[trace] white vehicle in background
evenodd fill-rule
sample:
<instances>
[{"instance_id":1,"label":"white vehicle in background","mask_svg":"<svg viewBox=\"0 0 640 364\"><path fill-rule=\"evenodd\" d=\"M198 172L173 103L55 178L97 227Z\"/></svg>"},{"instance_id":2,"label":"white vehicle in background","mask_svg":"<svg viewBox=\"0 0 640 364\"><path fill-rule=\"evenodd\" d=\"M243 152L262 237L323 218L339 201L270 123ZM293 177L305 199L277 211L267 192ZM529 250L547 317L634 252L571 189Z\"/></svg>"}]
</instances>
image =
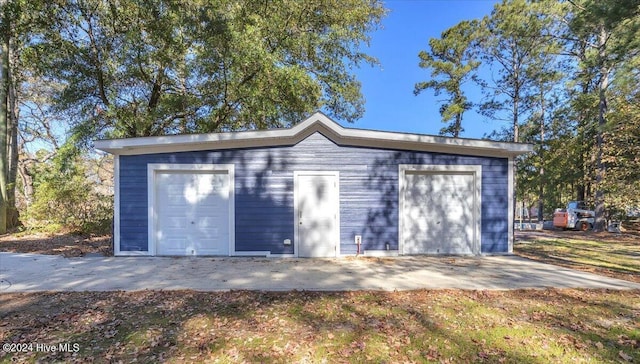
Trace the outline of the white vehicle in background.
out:
<instances>
[{"instance_id":1,"label":"white vehicle in background","mask_svg":"<svg viewBox=\"0 0 640 364\"><path fill-rule=\"evenodd\" d=\"M554 213L553 224L555 228L570 229L576 229L582 231L586 231L593 228L595 220L595 214L593 210L588 210L583 201L570 201L565 209L556 209Z\"/></svg>"}]
</instances>

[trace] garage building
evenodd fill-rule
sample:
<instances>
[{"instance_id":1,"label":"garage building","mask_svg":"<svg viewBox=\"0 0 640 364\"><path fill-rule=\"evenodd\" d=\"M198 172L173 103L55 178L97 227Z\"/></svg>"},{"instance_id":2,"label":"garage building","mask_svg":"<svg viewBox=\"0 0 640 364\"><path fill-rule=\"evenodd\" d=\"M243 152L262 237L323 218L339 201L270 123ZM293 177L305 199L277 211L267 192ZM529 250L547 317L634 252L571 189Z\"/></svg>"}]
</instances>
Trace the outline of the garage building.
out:
<instances>
[{"instance_id":1,"label":"garage building","mask_svg":"<svg viewBox=\"0 0 640 364\"><path fill-rule=\"evenodd\" d=\"M513 165L515 156L532 151L531 145L345 128L320 113L288 129L151 137L96 141L97 148L115 155L114 255L334 257L359 253L366 255L453 254L468 255L512 253L513 205Z\"/></svg>"}]
</instances>

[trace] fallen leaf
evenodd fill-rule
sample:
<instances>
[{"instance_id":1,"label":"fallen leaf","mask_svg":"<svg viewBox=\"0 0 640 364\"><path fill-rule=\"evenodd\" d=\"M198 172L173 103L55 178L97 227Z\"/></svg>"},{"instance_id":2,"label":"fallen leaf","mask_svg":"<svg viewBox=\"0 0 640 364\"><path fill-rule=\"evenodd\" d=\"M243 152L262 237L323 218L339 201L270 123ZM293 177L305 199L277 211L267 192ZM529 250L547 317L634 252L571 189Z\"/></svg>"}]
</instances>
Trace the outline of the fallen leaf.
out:
<instances>
[{"instance_id":1,"label":"fallen leaf","mask_svg":"<svg viewBox=\"0 0 640 364\"><path fill-rule=\"evenodd\" d=\"M633 358L629 355L623 352L624 351L619 351L619 356L626 361L631 362Z\"/></svg>"}]
</instances>

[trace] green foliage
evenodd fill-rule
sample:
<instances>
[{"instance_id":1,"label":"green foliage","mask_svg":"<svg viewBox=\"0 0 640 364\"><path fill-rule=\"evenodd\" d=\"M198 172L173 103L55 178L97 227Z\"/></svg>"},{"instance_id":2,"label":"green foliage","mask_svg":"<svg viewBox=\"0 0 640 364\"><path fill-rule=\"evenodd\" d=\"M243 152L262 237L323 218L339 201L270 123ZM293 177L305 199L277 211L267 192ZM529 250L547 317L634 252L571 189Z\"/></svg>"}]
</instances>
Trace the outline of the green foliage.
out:
<instances>
[{"instance_id":1,"label":"green foliage","mask_svg":"<svg viewBox=\"0 0 640 364\"><path fill-rule=\"evenodd\" d=\"M511 122L514 141L519 142L519 126L527 116L536 109L536 100L537 88L546 77L545 66L550 61L548 56L557 51L558 46L551 34L555 29L553 19L558 10L555 1L530 2L525 0L505 0L495 5L491 15L483 18L480 24L477 44L478 52L492 74L489 79L473 77L482 88L486 98L478 105L480 113L494 120L503 120Z\"/></svg>"},{"instance_id":2,"label":"green foliage","mask_svg":"<svg viewBox=\"0 0 640 364\"><path fill-rule=\"evenodd\" d=\"M92 139L108 137L130 137L185 133L254 129L289 126L319 109L345 120L354 121L364 113L360 84L351 72L353 67L377 64L376 60L360 51L360 47L369 41L369 32L377 28L385 12L381 0L281 0L256 2L252 0L188 1L162 0L139 1L129 0L12 0L2 4L1 15L13 14L11 41L20 46L15 58L15 72L21 106L21 181L28 210L28 219L51 224L60 224L79 230L107 229L111 223L110 199L96 192L93 181L89 180L87 160L78 156L76 147L90 147ZM32 158L30 149L44 147L48 153ZM2 20L0 27L6 31L8 22ZM59 136L69 130L65 138Z\"/></svg>"},{"instance_id":3,"label":"green foliage","mask_svg":"<svg viewBox=\"0 0 640 364\"><path fill-rule=\"evenodd\" d=\"M610 208L613 217L619 220L625 219L628 209L640 207L640 91L637 86L638 68L634 68L621 70L618 76L618 84L611 98L611 107L612 111L608 118L610 125L605 133L603 152L603 161L607 170L602 182L602 187L606 192L605 201Z\"/></svg>"},{"instance_id":4,"label":"green foliage","mask_svg":"<svg viewBox=\"0 0 640 364\"><path fill-rule=\"evenodd\" d=\"M575 200L576 190L580 175L577 170L581 168L580 151L571 147L575 141L575 123L568 123L566 116L567 108L556 109L550 120L544 121L545 137L543 142L540 137L540 127L539 120L529 119L521 127L523 141L533 143L537 149L536 153L528 154L520 157L518 161L517 178L517 199L527 202L527 207L537 206L540 198L540 187L543 186L543 214L545 219L551 219L554 209L565 206L568 201Z\"/></svg>"},{"instance_id":5,"label":"green foliage","mask_svg":"<svg viewBox=\"0 0 640 364\"><path fill-rule=\"evenodd\" d=\"M57 95L56 102L60 111L69 114L80 142L99 137L126 137L278 127L293 124L319 108L344 120L354 121L364 113L360 84L350 72L351 67L377 61L358 50L361 43L368 41L368 32L376 28L385 12L380 1L358 0L284 0L260 2L244 0L205 1L201 0L173 1L92 0L86 1L60 0L49 3L42 8L41 28L32 38L32 46L26 56L42 76L66 85Z\"/></svg>"},{"instance_id":6,"label":"green foliage","mask_svg":"<svg viewBox=\"0 0 640 364\"><path fill-rule=\"evenodd\" d=\"M604 230L605 207L609 199L607 189L612 186L606 182L609 173L606 153L607 133L612 129L611 115L610 111L612 88L618 78L624 74L623 70L637 58L640 45L638 38L640 34L640 2L627 0L606 2L585 0L573 2L568 23L569 29L568 33L575 37L573 49L580 49L578 58L582 81L584 84L584 74L592 75L591 83L595 84L598 97L597 114L597 121L595 129L595 142L590 153L594 156L589 166L592 169L596 219L594 230ZM623 126L617 129L616 136L628 133ZM588 126L588 122L583 119L583 126ZM614 204L609 210L619 209ZM631 179L623 183L633 183Z\"/></svg>"},{"instance_id":7,"label":"green foliage","mask_svg":"<svg viewBox=\"0 0 640 364\"><path fill-rule=\"evenodd\" d=\"M636 0L599 1L587 0L566 2L546 1L504 0L495 6L492 14L483 19L477 35L476 52L482 56L483 66L473 76L482 88L486 98L479 105L480 113L494 120L511 121L511 127L489 134L490 138L527 142L535 145L535 153L517 158L516 196L531 206L543 201L545 217L549 218L554 208L564 206L568 200L584 200L596 207L598 217L604 216L605 202L610 218L616 213L639 205L640 151L637 147L640 143L638 120L640 113L635 106L639 104L637 84L640 54L640 3ZM483 71L491 71L491 80L481 78Z\"/></svg>"},{"instance_id":8,"label":"green foliage","mask_svg":"<svg viewBox=\"0 0 640 364\"><path fill-rule=\"evenodd\" d=\"M27 217L36 221L36 225L61 225L69 229L83 233L109 233L111 228L112 214L112 197L98 192L95 188L96 183L88 179L84 160L78 156L74 156L73 163L58 157L51 162L39 164L34 183L34 191L33 202L27 209Z\"/></svg>"},{"instance_id":9,"label":"green foliage","mask_svg":"<svg viewBox=\"0 0 640 364\"><path fill-rule=\"evenodd\" d=\"M440 39L432 38L429 41L430 50L419 52L420 67L431 70L431 80L417 83L414 90L416 95L427 89L433 89L436 96L444 92L450 96L440 108L441 120L446 123L451 122L448 126L441 129L440 134L445 135L450 134L455 137L459 136L460 132L464 130L462 126L462 120L464 112L471 109L472 105L464 94L462 87L465 82L469 80L473 71L477 69L480 64L475 58L472 45L478 31L478 21L463 21L443 32Z\"/></svg>"}]
</instances>

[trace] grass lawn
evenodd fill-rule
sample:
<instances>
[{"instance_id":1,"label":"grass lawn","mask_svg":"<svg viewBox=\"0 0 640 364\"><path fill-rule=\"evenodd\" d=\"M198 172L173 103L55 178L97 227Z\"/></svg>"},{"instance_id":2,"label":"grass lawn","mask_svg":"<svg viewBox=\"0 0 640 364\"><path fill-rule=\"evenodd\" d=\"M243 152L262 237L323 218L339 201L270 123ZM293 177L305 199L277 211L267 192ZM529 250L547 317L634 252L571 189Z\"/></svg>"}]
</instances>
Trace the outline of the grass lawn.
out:
<instances>
[{"instance_id":1,"label":"grass lawn","mask_svg":"<svg viewBox=\"0 0 640 364\"><path fill-rule=\"evenodd\" d=\"M12 344L0 353L0 362L278 362L374 362L509 363L640 362L640 290L628 291L558 289L501 291L423 290L400 292L260 292L238 291L212 293L184 291L0 293L0 342ZM634 281L640 282L640 250L637 235L626 236L570 232L545 232L518 236L515 253L530 258ZM7 236L0 241L1 250L24 251L54 254L78 248L103 251L109 240L78 241L53 238L44 244L40 238ZM51 352L59 344L70 351Z\"/></svg>"},{"instance_id":2,"label":"grass lawn","mask_svg":"<svg viewBox=\"0 0 640 364\"><path fill-rule=\"evenodd\" d=\"M37 352L17 353L0 352L0 361L131 362L314 362L500 362L521 363L573 362L640 362L640 291L548 290L487 291L427 290L400 292L294 292L280 293L237 291L213 293L178 291L25 293L0 295L0 343L66 344L78 352L54 353Z\"/></svg>"},{"instance_id":3,"label":"grass lawn","mask_svg":"<svg viewBox=\"0 0 640 364\"><path fill-rule=\"evenodd\" d=\"M619 234L567 231L546 231L542 232L520 232L516 235L517 239L514 249L515 254L532 259L558 265L640 283L640 234Z\"/></svg>"}]
</instances>

